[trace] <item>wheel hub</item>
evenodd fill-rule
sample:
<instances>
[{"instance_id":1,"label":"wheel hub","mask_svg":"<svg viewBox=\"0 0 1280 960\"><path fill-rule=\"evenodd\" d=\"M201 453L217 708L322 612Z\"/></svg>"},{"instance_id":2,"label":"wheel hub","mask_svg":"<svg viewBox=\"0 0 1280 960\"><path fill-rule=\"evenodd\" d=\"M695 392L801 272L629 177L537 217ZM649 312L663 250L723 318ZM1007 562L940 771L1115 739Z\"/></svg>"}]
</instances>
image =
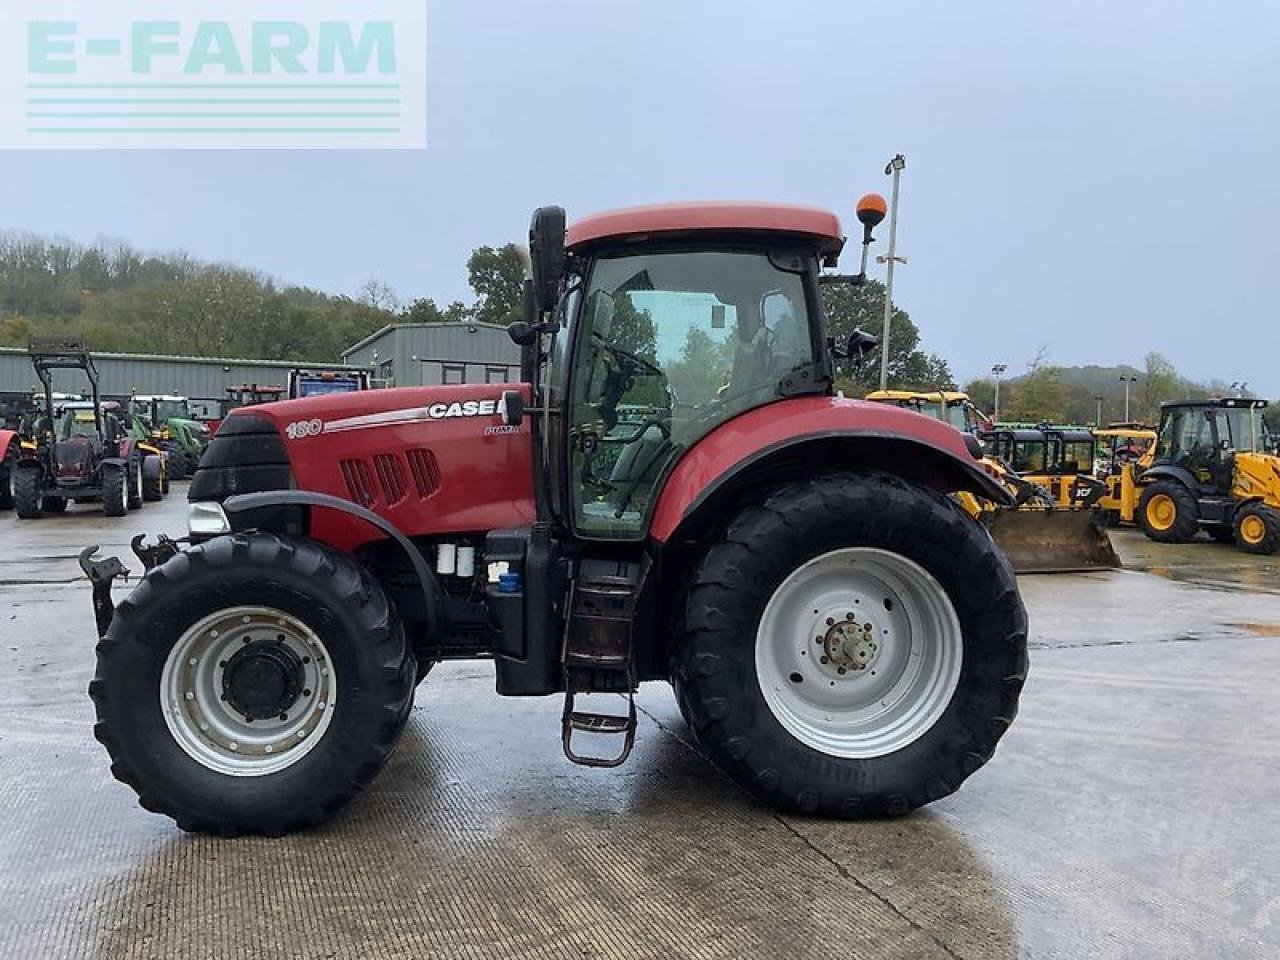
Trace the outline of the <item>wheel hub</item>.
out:
<instances>
[{"instance_id":1,"label":"wheel hub","mask_svg":"<svg viewBox=\"0 0 1280 960\"><path fill-rule=\"evenodd\" d=\"M161 694L166 724L183 751L208 768L234 776L260 776L282 769L306 755L320 741L335 711L336 671L319 636L297 617L269 607L235 607L217 611L189 627L172 647L161 675Z\"/></svg>"},{"instance_id":2,"label":"wheel hub","mask_svg":"<svg viewBox=\"0 0 1280 960\"><path fill-rule=\"evenodd\" d=\"M928 572L904 556L875 548L848 547L825 553L803 564L779 584L762 613L755 642L755 673L766 704L783 728L802 743L831 756L875 757L896 751L924 734L944 711L959 682L963 636L947 593Z\"/></svg>"},{"instance_id":3,"label":"wheel hub","mask_svg":"<svg viewBox=\"0 0 1280 960\"><path fill-rule=\"evenodd\" d=\"M875 661L880 648L875 624L868 618L859 619L852 611L844 611L841 619L830 617L826 619L827 630L816 639L823 649L820 662L833 668L839 676L867 670Z\"/></svg>"},{"instance_id":4,"label":"wheel hub","mask_svg":"<svg viewBox=\"0 0 1280 960\"><path fill-rule=\"evenodd\" d=\"M1246 516L1242 522L1240 527L1242 536L1248 543L1255 544L1261 541L1264 537L1266 532L1264 523L1258 516Z\"/></svg>"},{"instance_id":5,"label":"wheel hub","mask_svg":"<svg viewBox=\"0 0 1280 960\"><path fill-rule=\"evenodd\" d=\"M228 705L250 721L276 717L287 720L287 711L296 701L303 688L304 678L302 660L294 651L282 643L273 640L254 642L243 646L226 663L222 677L222 692Z\"/></svg>"}]
</instances>

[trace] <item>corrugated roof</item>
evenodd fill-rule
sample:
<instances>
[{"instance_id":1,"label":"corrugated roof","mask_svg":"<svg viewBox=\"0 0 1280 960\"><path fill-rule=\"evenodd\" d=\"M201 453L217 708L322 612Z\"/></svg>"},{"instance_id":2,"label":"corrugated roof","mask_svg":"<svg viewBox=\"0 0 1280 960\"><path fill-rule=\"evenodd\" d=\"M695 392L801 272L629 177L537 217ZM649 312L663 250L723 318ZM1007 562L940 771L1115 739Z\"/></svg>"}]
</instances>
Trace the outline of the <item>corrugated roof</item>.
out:
<instances>
[{"instance_id":1,"label":"corrugated roof","mask_svg":"<svg viewBox=\"0 0 1280 960\"><path fill-rule=\"evenodd\" d=\"M356 372L364 369L344 364L308 360L296 361L283 361L241 357L237 358L206 357L171 355L117 353L92 351L94 359L133 360L164 362L181 362L217 365L246 365L276 367L284 369L305 368L317 368ZM25 348L0 347L0 354L28 356L28 352Z\"/></svg>"},{"instance_id":2,"label":"corrugated roof","mask_svg":"<svg viewBox=\"0 0 1280 960\"><path fill-rule=\"evenodd\" d=\"M387 325L347 348L341 353L344 358L393 331L401 329L456 328L464 326L472 328L481 328L506 331L506 326L477 321L444 321L440 322L395 323Z\"/></svg>"}]
</instances>

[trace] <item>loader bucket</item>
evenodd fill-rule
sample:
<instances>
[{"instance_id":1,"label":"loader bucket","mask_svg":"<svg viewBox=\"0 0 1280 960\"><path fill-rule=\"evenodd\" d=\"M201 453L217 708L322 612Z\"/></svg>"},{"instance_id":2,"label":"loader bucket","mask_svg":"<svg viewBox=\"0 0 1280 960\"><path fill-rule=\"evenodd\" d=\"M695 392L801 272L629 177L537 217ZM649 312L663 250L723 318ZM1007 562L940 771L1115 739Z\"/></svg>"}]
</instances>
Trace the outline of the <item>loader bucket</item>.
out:
<instances>
[{"instance_id":1,"label":"loader bucket","mask_svg":"<svg viewBox=\"0 0 1280 960\"><path fill-rule=\"evenodd\" d=\"M1006 554L1017 573L1047 573L1118 569L1123 565L1109 539L1101 512L1094 510L1061 510L1052 512L1014 509L997 511L984 518L996 543Z\"/></svg>"}]
</instances>

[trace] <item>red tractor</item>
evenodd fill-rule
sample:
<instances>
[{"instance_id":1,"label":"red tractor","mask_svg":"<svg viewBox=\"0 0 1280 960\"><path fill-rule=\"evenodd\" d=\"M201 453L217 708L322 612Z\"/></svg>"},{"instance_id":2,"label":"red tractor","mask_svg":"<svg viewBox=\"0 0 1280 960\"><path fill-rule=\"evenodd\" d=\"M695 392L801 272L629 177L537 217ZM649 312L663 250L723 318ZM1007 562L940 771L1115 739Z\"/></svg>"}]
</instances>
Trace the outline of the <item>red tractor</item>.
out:
<instances>
[{"instance_id":1,"label":"red tractor","mask_svg":"<svg viewBox=\"0 0 1280 960\"><path fill-rule=\"evenodd\" d=\"M12 497L19 519L36 519L45 514L64 513L69 502L101 501L106 517L120 517L142 506L150 481L159 478L162 468L158 457L147 452L126 430L118 404L100 400L97 369L82 340L75 337L58 337L33 340L29 351L33 366L44 390L44 407L34 424L31 439L23 441L11 473ZM52 387L53 370L81 370L90 384L92 400L86 403L70 403L56 409Z\"/></svg>"},{"instance_id":2,"label":"red tractor","mask_svg":"<svg viewBox=\"0 0 1280 960\"><path fill-rule=\"evenodd\" d=\"M908 411L844 398L833 390L835 360L864 348L828 336L819 284L860 280L829 274L845 241L836 215L779 205L684 204L609 212L566 225L561 208L540 208L532 219L525 319L510 330L523 350L523 383L399 388L300 399L232 411L208 449L190 490L190 543L134 544L149 573L114 612L108 589L121 564L84 553L102 635L91 693L114 774L186 830L278 834L324 821L378 774L404 728L416 684L440 660L492 658L499 695L564 695L563 746L571 761L611 767L625 760L637 731L633 693L642 681L669 681L700 747L742 786L782 809L839 818L899 814L949 794L988 760L1013 719L1027 667L1027 620L1010 565L986 533L947 497L963 489L998 503L1008 499L960 431ZM584 712L581 695L620 694L620 712Z\"/></svg>"}]
</instances>

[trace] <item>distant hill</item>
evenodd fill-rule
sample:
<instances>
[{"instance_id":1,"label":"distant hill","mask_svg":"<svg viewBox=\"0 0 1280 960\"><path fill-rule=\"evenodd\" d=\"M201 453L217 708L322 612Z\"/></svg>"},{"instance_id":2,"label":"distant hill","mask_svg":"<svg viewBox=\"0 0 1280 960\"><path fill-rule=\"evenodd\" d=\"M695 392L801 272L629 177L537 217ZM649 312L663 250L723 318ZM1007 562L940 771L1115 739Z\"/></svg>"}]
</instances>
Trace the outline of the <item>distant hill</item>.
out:
<instances>
[{"instance_id":1,"label":"distant hill","mask_svg":"<svg viewBox=\"0 0 1280 960\"><path fill-rule=\"evenodd\" d=\"M1226 385L1197 383L1184 377L1160 354L1151 353L1143 368L1126 365L1104 366L1094 365L1063 367L1041 361L1033 363L1031 371L1001 380L1000 414L1005 420L1047 420L1055 422L1095 423L1101 397L1101 423L1118 422L1125 419L1125 378L1136 378L1127 381L1129 396L1129 420L1154 423L1158 420L1160 403L1180 399L1198 399L1228 392ZM989 378L979 378L967 384L965 389L980 407L987 410L994 409L994 382Z\"/></svg>"}]
</instances>

